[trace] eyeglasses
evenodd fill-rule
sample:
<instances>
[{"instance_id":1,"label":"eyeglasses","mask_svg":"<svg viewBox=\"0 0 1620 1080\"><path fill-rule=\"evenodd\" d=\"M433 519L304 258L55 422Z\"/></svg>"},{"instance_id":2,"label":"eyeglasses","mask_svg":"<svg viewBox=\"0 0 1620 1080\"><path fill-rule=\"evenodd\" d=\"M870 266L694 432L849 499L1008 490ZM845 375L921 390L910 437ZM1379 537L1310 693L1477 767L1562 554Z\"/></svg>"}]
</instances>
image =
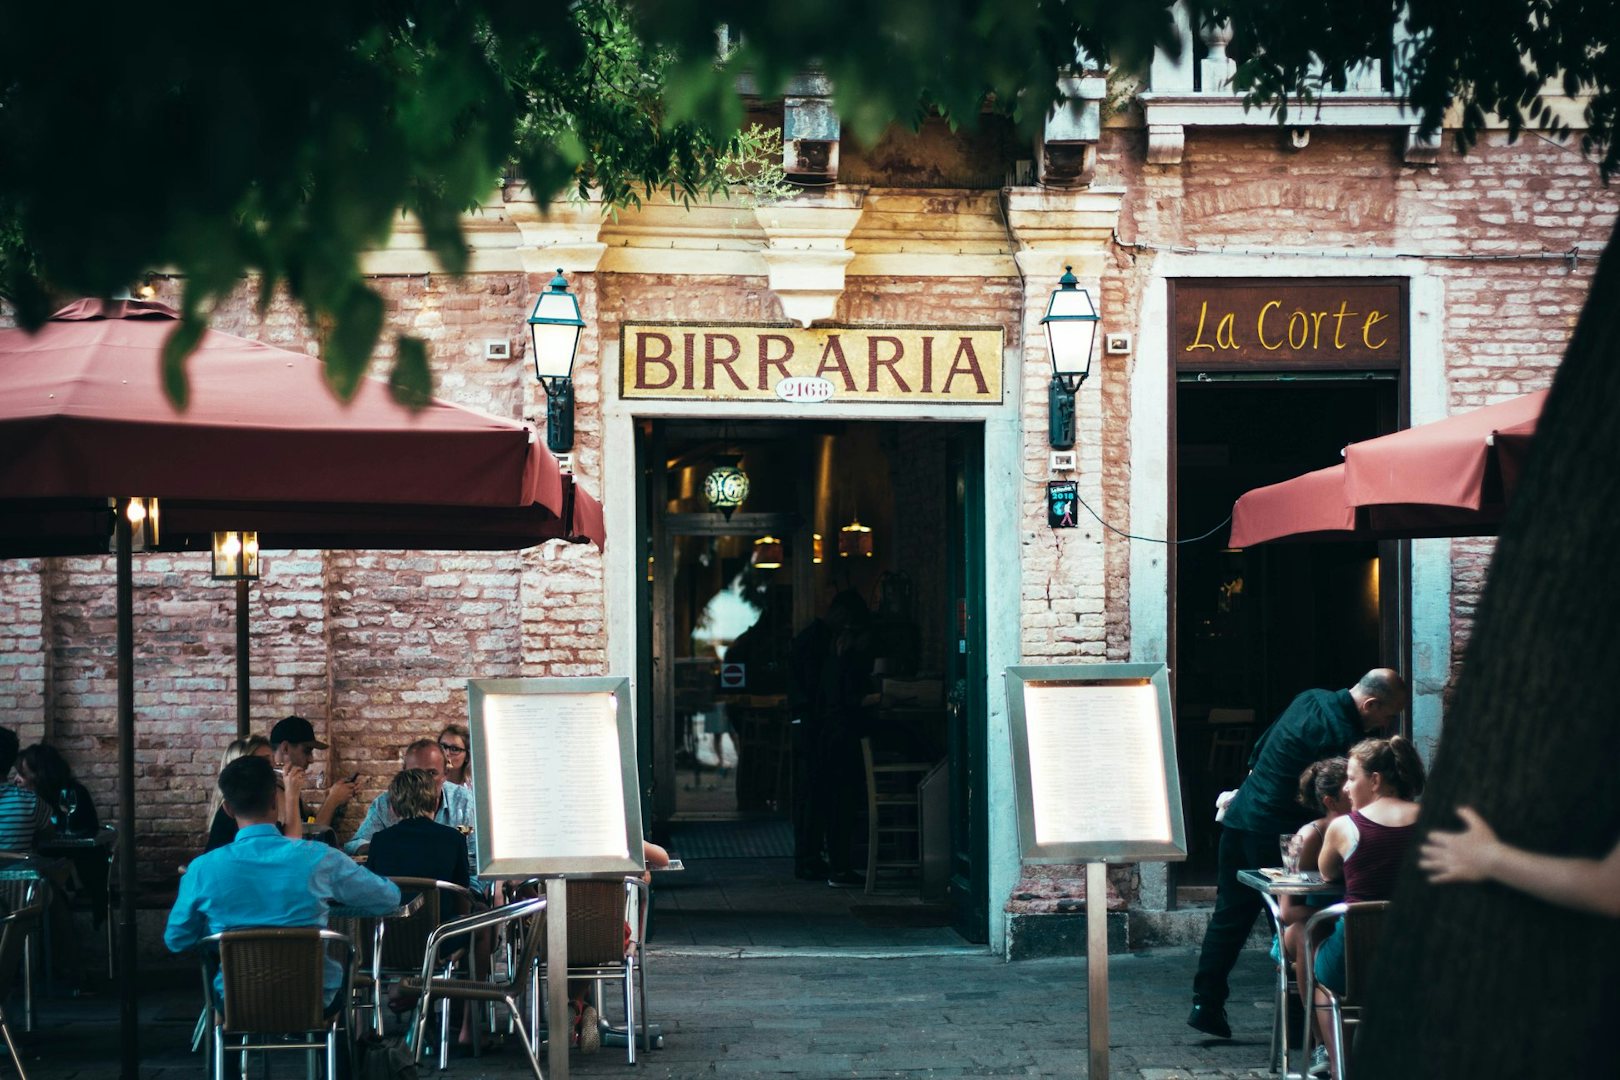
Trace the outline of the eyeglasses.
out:
<instances>
[{"instance_id":1,"label":"eyeglasses","mask_svg":"<svg viewBox=\"0 0 1620 1080\"><path fill-rule=\"evenodd\" d=\"M460 755L467 753L467 748L463 746L440 742L438 745L442 752L447 756L454 754Z\"/></svg>"}]
</instances>

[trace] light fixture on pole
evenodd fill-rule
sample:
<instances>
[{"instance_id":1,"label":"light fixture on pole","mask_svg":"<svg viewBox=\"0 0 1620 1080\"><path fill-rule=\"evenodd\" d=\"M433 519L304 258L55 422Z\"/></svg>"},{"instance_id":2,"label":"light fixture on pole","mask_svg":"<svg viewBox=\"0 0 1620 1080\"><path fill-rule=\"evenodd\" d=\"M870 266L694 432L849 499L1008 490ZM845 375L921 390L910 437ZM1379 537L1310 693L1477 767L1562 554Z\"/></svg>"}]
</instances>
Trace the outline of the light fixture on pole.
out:
<instances>
[{"instance_id":1,"label":"light fixture on pole","mask_svg":"<svg viewBox=\"0 0 1620 1080\"><path fill-rule=\"evenodd\" d=\"M258 533L254 531L224 531L212 533L212 557L211 576L216 580L258 580L261 572Z\"/></svg>"},{"instance_id":2,"label":"light fixture on pole","mask_svg":"<svg viewBox=\"0 0 1620 1080\"><path fill-rule=\"evenodd\" d=\"M154 550L160 545L160 525L161 519L160 502L158 498L131 497L125 500L124 514L131 527L131 550L135 552ZM109 545L109 553L117 553L116 527ZM118 499L108 499L109 504L116 514Z\"/></svg>"},{"instance_id":3,"label":"light fixture on pole","mask_svg":"<svg viewBox=\"0 0 1620 1080\"><path fill-rule=\"evenodd\" d=\"M740 469L740 456L723 459L722 463L708 473L703 482L704 497L711 509L720 512L728 522L733 512L747 499L750 486L748 475Z\"/></svg>"},{"instance_id":4,"label":"light fixture on pole","mask_svg":"<svg viewBox=\"0 0 1620 1080\"><path fill-rule=\"evenodd\" d=\"M754 540L753 553L753 565L756 570L771 570L781 568L783 560L783 545L779 538L769 535Z\"/></svg>"},{"instance_id":5,"label":"light fixture on pole","mask_svg":"<svg viewBox=\"0 0 1620 1080\"><path fill-rule=\"evenodd\" d=\"M530 329L536 375L548 398L547 419L547 447L554 453L568 453L572 450L574 418L571 372L584 323L581 319L577 297L568 291L568 284L559 268L548 289L541 293L527 322Z\"/></svg>"},{"instance_id":6,"label":"light fixture on pole","mask_svg":"<svg viewBox=\"0 0 1620 1080\"><path fill-rule=\"evenodd\" d=\"M261 565L258 532L233 530L213 532L211 576L215 580L233 581L235 585L236 612L237 722L237 738L246 738L251 732L250 697L249 632L249 584L260 577Z\"/></svg>"},{"instance_id":7,"label":"light fixture on pole","mask_svg":"<svg viewBox=\"0 0 1620 1080\"><path fill-rule=\"evenodd\" d=\"M1066 266L1058 288L1053 294L1046 314L1041 321L1046 328L1053 374L1049 387L1049 445L1055 449L1071 449L1075 441L1075 393L1088 376L1099 318L1088 291L1080 288L1070 266Z\"/></svg>"}]
</instances>

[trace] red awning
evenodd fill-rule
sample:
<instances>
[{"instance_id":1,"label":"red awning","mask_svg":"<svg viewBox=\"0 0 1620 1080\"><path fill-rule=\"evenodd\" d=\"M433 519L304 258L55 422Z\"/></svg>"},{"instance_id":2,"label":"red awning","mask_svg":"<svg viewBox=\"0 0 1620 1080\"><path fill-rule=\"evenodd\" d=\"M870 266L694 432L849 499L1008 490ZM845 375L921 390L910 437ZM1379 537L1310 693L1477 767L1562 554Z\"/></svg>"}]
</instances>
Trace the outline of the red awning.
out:
<instances>
[{"instance_id":1,"label":"red awning","mask_svg":"<svg viewBox=\"0 0 1620 1080\"><path fill-rule=\"evenodd\" d=\"M366 378L351 402L344 404L327 387L318 358L209 330L188 362L191 404L178 413L162 391L160 355L178 315L164 305L135 301L81 301L62 310L36 334L0 330L0 555L106 552L101 512L108 496L158 497L164 501L165 546L193 546L193 532L257 527L265 548L306 547L461 549L521 548L557 537L605 540L595 500L575 488L530 427L436 399L416 413L395 402L383 380ZM51 519L34 515L65 513L78 523L47 544ZM569 512L584 506L583 522ZM90 518L90 534L77 531Z\"/></svg>"},{"instance_id":2,"label":"red awning","mask_svg":"<svg viewBox=\"0 0 1620 1080\"><path fill-rule=\"evenodd\" d=\"M1234 506L1230 545L1238 548L1275 540L1368 539L1495 534L1515 487L1547 393L1542 391L1346 447L1345 463L1245 493Z\"/></svg>"}]
</instances>

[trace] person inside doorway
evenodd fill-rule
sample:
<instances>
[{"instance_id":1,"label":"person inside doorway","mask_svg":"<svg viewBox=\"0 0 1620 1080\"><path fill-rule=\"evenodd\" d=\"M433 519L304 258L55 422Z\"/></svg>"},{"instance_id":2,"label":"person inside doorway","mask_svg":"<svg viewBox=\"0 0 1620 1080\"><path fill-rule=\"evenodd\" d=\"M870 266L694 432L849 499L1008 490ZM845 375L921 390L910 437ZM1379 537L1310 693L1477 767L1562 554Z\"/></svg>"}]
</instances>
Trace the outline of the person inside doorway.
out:
<instances>
[{"instance_id":1,"label":"person inside doorway","mask_svg":"<svg viewBox=\"0 0 1620 1080\"><path fill-rule=\"evenodd\" d=\"M1386 729L1406 706L1409 695L1405 680L1393 669L1376 668L1347 690L1308 690L1297 696L1279 718L1260 736L1249 760L1249 773L1226 808L1219 844L1216 902L1204 936L1194 983L1194 1003L1187 1022L1195 1029L1226 1040L1232 1036L1225 1008L1229 975L1262 908L1261 894L1237 882L1238 871L1255 869L1276 862L1278 835L1297 830L1310 816L1295 800L1300 773L1314 761L1344 754L1365 735Z\"/></svg>"},{"instance_id":2,"label":"person inside doorway","mask_svg":"<svg viewBox=\"0 0 1620 1080\"><path fill-rule=\"evenodd\" d=\"M864 799L864 778L859 742L866 729L864 706L870 690L872 667L869 609L859 593L847 589L834 596L825 615L801 632L793 641L790 699L796 723L796 759L804 764L794 788L802 793L795 808L796 874L801 878L815 878L824 873L829 886L850 887L865 881L853 868L853 844L857 814Z\"/></svg>"}]
</instances>

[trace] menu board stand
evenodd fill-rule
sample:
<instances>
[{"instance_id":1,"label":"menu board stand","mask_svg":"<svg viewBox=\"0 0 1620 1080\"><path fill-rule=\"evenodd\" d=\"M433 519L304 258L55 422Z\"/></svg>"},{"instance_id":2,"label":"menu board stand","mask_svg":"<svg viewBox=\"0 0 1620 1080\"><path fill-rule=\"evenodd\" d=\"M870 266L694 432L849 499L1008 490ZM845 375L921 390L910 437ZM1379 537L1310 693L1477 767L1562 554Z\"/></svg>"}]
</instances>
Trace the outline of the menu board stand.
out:
<instances>
[{"instance_id":1,"label":"menu board stand","mask_svg":"<svg viewBox=\"0 0 1620 1080\"><path fill-rule=\"evenodd\" d=\"M1103 1080L1109 1076L1107 864L1185 859L1186 849L1167 670L1163 664L1079 664L1007 668L1006 685L1021 858L1026 864L1084 864L1086 892L1089 1078Z\"/></svg>"},{"instance_id":2,"label":"menu board stand","mask_svg":"<svg viewBox=\"0 0 1620 1080\"><path fill-rule=\"evenodd\" d=\"M628 680L620 677L568 678L469 680L469 724L477 821L475 844L479 877L486 880L543 878L546 901L548 1075L554 1080L567 1080L572 1029L567 984L568 895L566 877L641 873L645 869Z\"/></svg>"}]
</instances>

